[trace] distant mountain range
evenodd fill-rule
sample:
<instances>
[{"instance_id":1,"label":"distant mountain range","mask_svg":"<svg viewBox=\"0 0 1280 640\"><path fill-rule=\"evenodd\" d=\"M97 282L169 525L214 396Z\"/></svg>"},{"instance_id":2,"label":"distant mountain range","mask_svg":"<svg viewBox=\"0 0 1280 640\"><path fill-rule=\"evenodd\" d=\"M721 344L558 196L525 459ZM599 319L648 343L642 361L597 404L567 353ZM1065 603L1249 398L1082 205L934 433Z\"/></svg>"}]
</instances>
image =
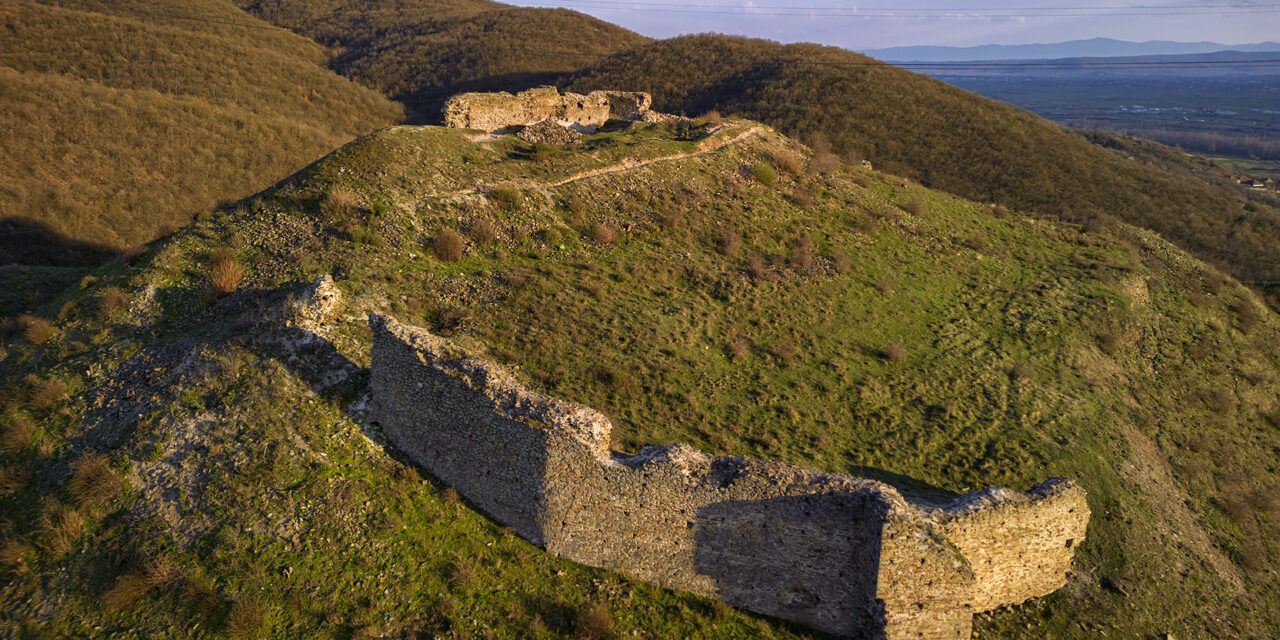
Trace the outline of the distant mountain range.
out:
<instances>
[{"instance_id":1,"label":"distant mountain range","mask_svg":"<svg viewBox=\"0 0 1280 640\"><path fill-rule=\"evenodd\" d=\"M1230 45L1204 41L1190 43L1166 41L1131 42L1105 38L1089 39L1047 44L999 45L985 45L969 47L929 46L909 46L864 50L860 52L882 60L895 61L966 61L1017 59L1053 59L1057 58L1200 54L1228 50L1249 52L1280 51L1280 42Z\"/></svg>"}]
</instances>

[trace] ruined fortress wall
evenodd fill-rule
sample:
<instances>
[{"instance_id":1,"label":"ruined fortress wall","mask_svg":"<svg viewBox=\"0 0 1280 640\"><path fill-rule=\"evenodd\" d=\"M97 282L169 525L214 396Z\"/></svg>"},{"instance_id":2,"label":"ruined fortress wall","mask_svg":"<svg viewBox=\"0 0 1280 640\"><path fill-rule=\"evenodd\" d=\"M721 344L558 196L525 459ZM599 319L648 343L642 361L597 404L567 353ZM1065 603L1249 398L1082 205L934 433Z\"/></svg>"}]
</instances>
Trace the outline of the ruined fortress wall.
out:
<instances>
[{"instance_id":1,"label":"ruined fortress wall","mask_svg":"<svg viewBox=\"0 0 1280 640\"><path fill-rule=\"evenodd\" d=\"M595 410L529 391L496 365L472 359L447 341L381 316L371 316L374 338L372 373L376 416L392 443L488 513L553 554L667 586L721 599L734 605L851 637L967 639L973 610L1045 594L1061 585L1072 554L1063 536L1083 535L1083 525L1052 523L1084 495L1070 483L1057 483L1030 497L1000 489L1004 501L962 500L951 510L911 504L886 484L738 457L709 457L683 445L651 447L631 458L613 457L607 449L611 424ZM975 587L975 558L983 568L981 588ZM1079 509L1065 512L1072 523L1080 519Z\"/></svg>"},{"instance_id":2,"label":"ruined fortress wall","mask_svg":"<svg viewBox=\"0 0 1280 640\"><path fill-rule=\"evenodd\" d=\"M787 465L733 457L711 458L682 445L648 448L639 455L551 479L556 532L547 536L547 551L582 563L613 569L644 580L724 600L730 604L851 637L878 636L889 616L882 600L893 596L929 621L905 620L902 625L931 638L968 638L971 618L966 609L971 574L960 556L937 537L922 533L932 525L915 517L897 491L882 483L826 474ZM898 582L880 580L880 572L890 558L908 570ZM882 546L887 527L900 532L909 544Z\"/></svg>"},{"instance_id":3,"label":"ruined fortress wall","mask_svg":"<svg viewBox=\"0 0 1280 640\"><path fill-rule=\"evenodd\" d=\"M1049 594L1063 586L1077 546L1084 540L1090 513L1084 491L1075 484L1059 480L1049 480L1033 488L1026 494L1016 494L978 509L957 509L944 519L942 528L948 538L969 561L975 575L973 606L979 612Z\"/></svg>"},{"instance_id":4,"label":"ruined fortress wall","mask_svg":"<svg viewBox=\"0 0 1280 640\"><path fill-rule=\"evenodd\" d=\"M466 93L453 96L446 103L443 110L444 126L494 131L517 125L529 125L549 119L582 131L593 131L611 118L631 118L649 110L651 103L649 94L639 92L595 91L585 95L573 93L560 94L555 87L539 87L514 94L503 92L481 93Z\"/></svg>"}]
</instances>

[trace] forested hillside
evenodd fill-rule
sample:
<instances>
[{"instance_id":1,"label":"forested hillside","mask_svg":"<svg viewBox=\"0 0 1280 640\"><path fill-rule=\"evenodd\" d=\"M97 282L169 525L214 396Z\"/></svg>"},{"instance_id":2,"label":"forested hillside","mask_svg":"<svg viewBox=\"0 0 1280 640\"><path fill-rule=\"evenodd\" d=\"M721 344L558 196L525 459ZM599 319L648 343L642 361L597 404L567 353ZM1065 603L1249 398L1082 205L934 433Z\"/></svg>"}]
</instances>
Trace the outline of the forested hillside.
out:
<instances>
[{"instance_id":1,"label":"forested hillside","mask_svg":"<svg viewBox=\"0 0 1280 640\"><path fill-rule=\"evenodd\" d=\"M14 2L0 9L0 140L0 172L9 177L0 189L0 263L74 264L97 260L189 222L193 213L258 191L360 133L401 120L402 109L384 97L328 70L325 49L309 40L257 20L220 0L139 0L124 2L65 0L58 2Z\"/></svg>"},{"instance_id":2,"label":"forested hillside","mask_svg":"<svg viewBox=\"0 0 1280 640\"><path fill-rule=\"evenodd\" d=\"M581 13L567 10L519 8L485 0L447 0L438 2L330 0L321 4L299 0L238 0L245 11L308 36L339 51L332 65L340 73L406 103L416 121L436 122L441 103L453 93L470 90L519 90L551 81L602 57L648 42L648 38Z\"/></svg>"},{"instance_id":3,"label":"forested hillside","mask_svg":"<svg viewBox=\"0 0 1280 640\"><path fill-rule=\"evenodd\" d=\"M1111 217L1154 230L1242 280L1280 281L1280 218L1274 199L1260 201L1229 185L1213 185L1199 177L1093 144L1086 137L1013 107L841 49L814 45L781 45L770 41L714 35L701 35L664 40L611 57L565 81L575 91L617 87L652 92L656 109L697 114L713 109L750 116L799 136L825 135L838 150L871 160L877 167L962 196L1056 217L1104 225Z\"/></svg>"}]
</instances>

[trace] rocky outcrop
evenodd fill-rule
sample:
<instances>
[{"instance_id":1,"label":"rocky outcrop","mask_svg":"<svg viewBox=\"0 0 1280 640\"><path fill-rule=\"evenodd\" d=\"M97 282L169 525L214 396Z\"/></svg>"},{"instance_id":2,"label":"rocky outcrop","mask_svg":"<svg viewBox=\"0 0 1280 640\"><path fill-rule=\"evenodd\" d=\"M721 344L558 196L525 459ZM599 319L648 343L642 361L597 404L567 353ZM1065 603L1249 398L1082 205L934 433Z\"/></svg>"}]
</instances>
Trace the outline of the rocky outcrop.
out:
<instances>
[{"instance_id":1,"label":"rocky outcrop","mask_svg":"<svg viewBox=\"0 0 1280 640\"><path fill-rule=\"evenodd\" d=\"M482 93L466 93L453 96L446 103L443 110L444 125L448 127L499 131L549 120L580 132L590 133L610 119L640 119L651 107L651 96L645 92L595 91L588 94L560 93L554 86L530 89L513 95L506 92Z\"/></svg>"},{"instance_id":2,"label":"rocky outcrop","mask_svg":"<svg viewBox=\"0 0 1280 640\"><path fill-rule=\"evenodd\" d=\"M943 506L913 502L882 482L740 457L711 457L681 444L648 448L629 458L609 452L611 422L596 410L531 391L499 366L475 358L444 339L377 314L370 316L374 339L371 370L374 415L391 443L516 533L556 555L807 625L846 637L969 639L973 613L1052 592L1064 584L1075 549L1084 538L1089 512L1083 489L1068 480L1050 480L1023 494L1000 488L976 492Z\"/></svg>"}]
</instances>

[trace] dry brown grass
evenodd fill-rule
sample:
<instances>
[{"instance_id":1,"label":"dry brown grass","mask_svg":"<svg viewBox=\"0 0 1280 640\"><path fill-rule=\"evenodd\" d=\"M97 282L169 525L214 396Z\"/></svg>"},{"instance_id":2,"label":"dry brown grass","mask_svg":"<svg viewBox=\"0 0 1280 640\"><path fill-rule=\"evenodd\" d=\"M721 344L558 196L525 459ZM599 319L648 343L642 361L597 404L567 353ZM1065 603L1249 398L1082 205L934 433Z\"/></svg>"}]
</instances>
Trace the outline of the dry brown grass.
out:
<instances>
[{"instance_id":1,"label":"dry brown grass","mask_svg":"<svg viewBox=\"0 0 1280 640\"><path fill-rule=\"evenodd\" d=\"M260 607L257 603L247 600L241 600L233 604L227 617L227 633L234 638L246 640L257 637L263 628L264 618Z\"/></svg>"},{"instance_id":2,"label":"dry brown grass","mask_svg":"<svg viewBox=\"0 0 1280 640\"><path fill-rule=\"evenodd\" d=\"M345 185L333 185L327 191L321 205L322 212L326 218L333 220L345 218L358 206L359 198L358 194Z\"/></svg>"},{"instance_id":3,"label":"dry brown grass","mask_svg":"<svg viewBox=\"0 0 1280 640\"><path fill-rule=\"evenodd\" d=\"M807 270L812 266L814 255L814 242L809 236L801 236L793 245L788 260L788 264L794 268L802 270Z\"/></svg>"},{"instance_id":4,"label":"dry brown grass","mask_svg":"<svg viewBox=\"0 0 1280 640\"><path fill-rule=\"evenodd\" d=\"M215 262L211 267L209 276L211 289L219 295L225 295L235 292L239 287L245 273L245 267L233 259Z\"/></svg>"},{"instance_id":5,"label":"dry brown grass","mask_svg":"<svg viewBox=\"0 0 1280 640\"><path fill-rule=\"evenodd\" d=\"M774 165L778 170L791 175L799 175L803 170L804 166L801 156L795 152L789 149L775 149L770 154L770 158Z\"/></svg>"},{"instance_id":6,"label":"dry brown grass","mask_svg":"<svg viewBox=\"0 0 1280 640\"><path fill-rule=\"evenodd\" d=\"M701 115L699 118L708 124L719 124L723 119L721 113L716 110L710 110Z\"/></svg>"},{"instance_id":7,"label":"dry brown grass","mask_svg":"<svg viewBox=\"0 0 1280 640\"><path fill-rule=\"evenodd\" d=\"M96 506L110 502L123 490L123 483L118 474L111 468L108 457L103 454L94 452L85 455L71 464L72 474L67 485L68 490L76 503L82 507Z\"/></svg>"},{"instance_id":8,"label":"dry brown grass","mask_svg":"<svg viewBox=\"0 0 1280 640\"><path fill-rule=\"evenodd\" d=\"M98 301L98 307L97 316L100 321L106 321L118 310L126 306L128 302L128 297L124 291L118 287L112 286L103 289Z\"/></svg>"},{"instance_id":9,"label":"dry brown grass","mask_svg":"<svg viewBox=\"0 0 1280 640\"><path fill-rule=\"evenodd\" d=\"M770 352L775 358L781 362L788 362L798 355L801 351L794 344L787 342L783 342L772 345Z\"/></svg>"},{"instance_id":10,"label":"dry brown grass","mask_svg":"<svg viewBox=\"0 0 1280 640\"><path fill-rule=\"evenodd\" d=\"M46 409L50 408L65 398L67 392L67 388L64 382L57 378L51 378L37 384L34 388L31 395L31 402L32 406L38 409Z\"/></svg>"},{"instance_id":11,"label":"dry brown grass","mask_svg":"<svg viewBox=\"0 0 1280 640\"><path fill-rule=\"evenodd\" d=\"M465 241L462 236L453 230L447 228L440 231L435 237L431 246L432 253L439 260L445 262L454 262L461 258L465 248Z\"/></svg>"},{"instance_id":12,"label":"dry brown grass","mask_svg":"<svg viewBox=\"0 0 1280 640\"><path fill-rule=\"evenodd\" d=\"M184 576L178 589L181 601L187 606L194 608L201 617L207 620L213 617L222 605L222 598L200 577L188 574Z\"/></svg>"},{"instance_id":13,"label":"dry brown grass","mask_svg":"<svg viewBox=\"0 0 1280 640\"><path fill-rule=\"evenodd\" d=\"M727 257L734 258L740 254L742 243L742 237L736 230L726 230L721 238L720 245L721 252Z\"/></svg>"},{"instance_id":14,"label":"dry brown grass","mask_svg":"<svg viewBox=\"0 0 1280 640\"><path fill-rule=\"evenodd\" d=\"M35 316L28 315L24 315L19 318L20 327L22 327L23 335L27 341L33 344L40 345L45 343L53 337L54 333L54 327L49 321Z\"/></svg>"},{"instance_id":15,"label":"dry brown grass","mask_svg":"<svg viewBox=\"0 0 1280 640\"><path fill-rule=\"evenodd\" d=\"M30 468L22 465L5 465L0 467L0 496L2 496L21 491L25 488L30 479L31 475Z\"/></svg>"},{"instance_id":16,"label":"dry brown grass","mask_svg":"<svg viewBox=\"0 0 1280 640\"><path fill-rule=\"evenodd\" d=\"M15 573L25 573L28 569L28 559L34 550L29 546L16 539L8 539L0 543L0 565L9 571Z\"/></svg>"},{"instance_id":17,"label":"dry brown grass","mask_svg":"<svg viewBox=\"0 0 1280 640\"><path fill-rule=\"evenodd\" d=\"M907 355L907 351L905 346L898 342L892 342L885 348L884 355L885 360L892 362L899 362L905 359Z\"/></svg>"},{"instance_id":18,"label":"dry brown grass","mask_svg":"<svg viewBox=\"0 0 1280 640\"><path fill-rule=\"evenodd\" d=\"M575 637L579 640L604 640L612 635L614 624L612 613L604 603L597 602L584 605L578 612L575 627Z\"/></svg>"},{"instance_id":19,"label":"dry brown grass","mask_svg":"<svg viewBox=\"0 0 1280 640\"><path fill-rule=\"evenodd\" d=\"M596 242L605 245L614 243L617 239L619 231L617 227L607 223L600 223L593 229L593 236Z\"/></svg>"},{"instance_id":20,"label":"dry brown grass","mask_svg":"<svg viewBox=\"0 0 1280 640\"><path fill-rule=\"evenodd\" d=\"M137 603L145 597L152 587L143 575L131 572L119 577L108 591L103 595L102 602L104 608L110 613L118 613L132 609Z\"/></svg>"},{"instance_id":21,"label":"dry brown grass","mask_svg":"<svg viewBox=\"0 0 1280 640\"><path fill-rule=\"evenodd\" d=\"M5 421L3 432L0 436L0 452L12 455L22 452L29 447L37 429L36 424L27 417L20 415L10 415Z\"/></svg>"},{"instance_id":22,"label":"dry brown grass","mask_svg":"<svg viewBox=\"0 0 1280 640\"><path fill-rule=\"evenodd\" d=\"M54 557L60 557L71 550L84 532L85 520L82 514L76 509L55 500L46 504L39 517L37 527L37 543Z\"/></svg>"}]
</instances>

